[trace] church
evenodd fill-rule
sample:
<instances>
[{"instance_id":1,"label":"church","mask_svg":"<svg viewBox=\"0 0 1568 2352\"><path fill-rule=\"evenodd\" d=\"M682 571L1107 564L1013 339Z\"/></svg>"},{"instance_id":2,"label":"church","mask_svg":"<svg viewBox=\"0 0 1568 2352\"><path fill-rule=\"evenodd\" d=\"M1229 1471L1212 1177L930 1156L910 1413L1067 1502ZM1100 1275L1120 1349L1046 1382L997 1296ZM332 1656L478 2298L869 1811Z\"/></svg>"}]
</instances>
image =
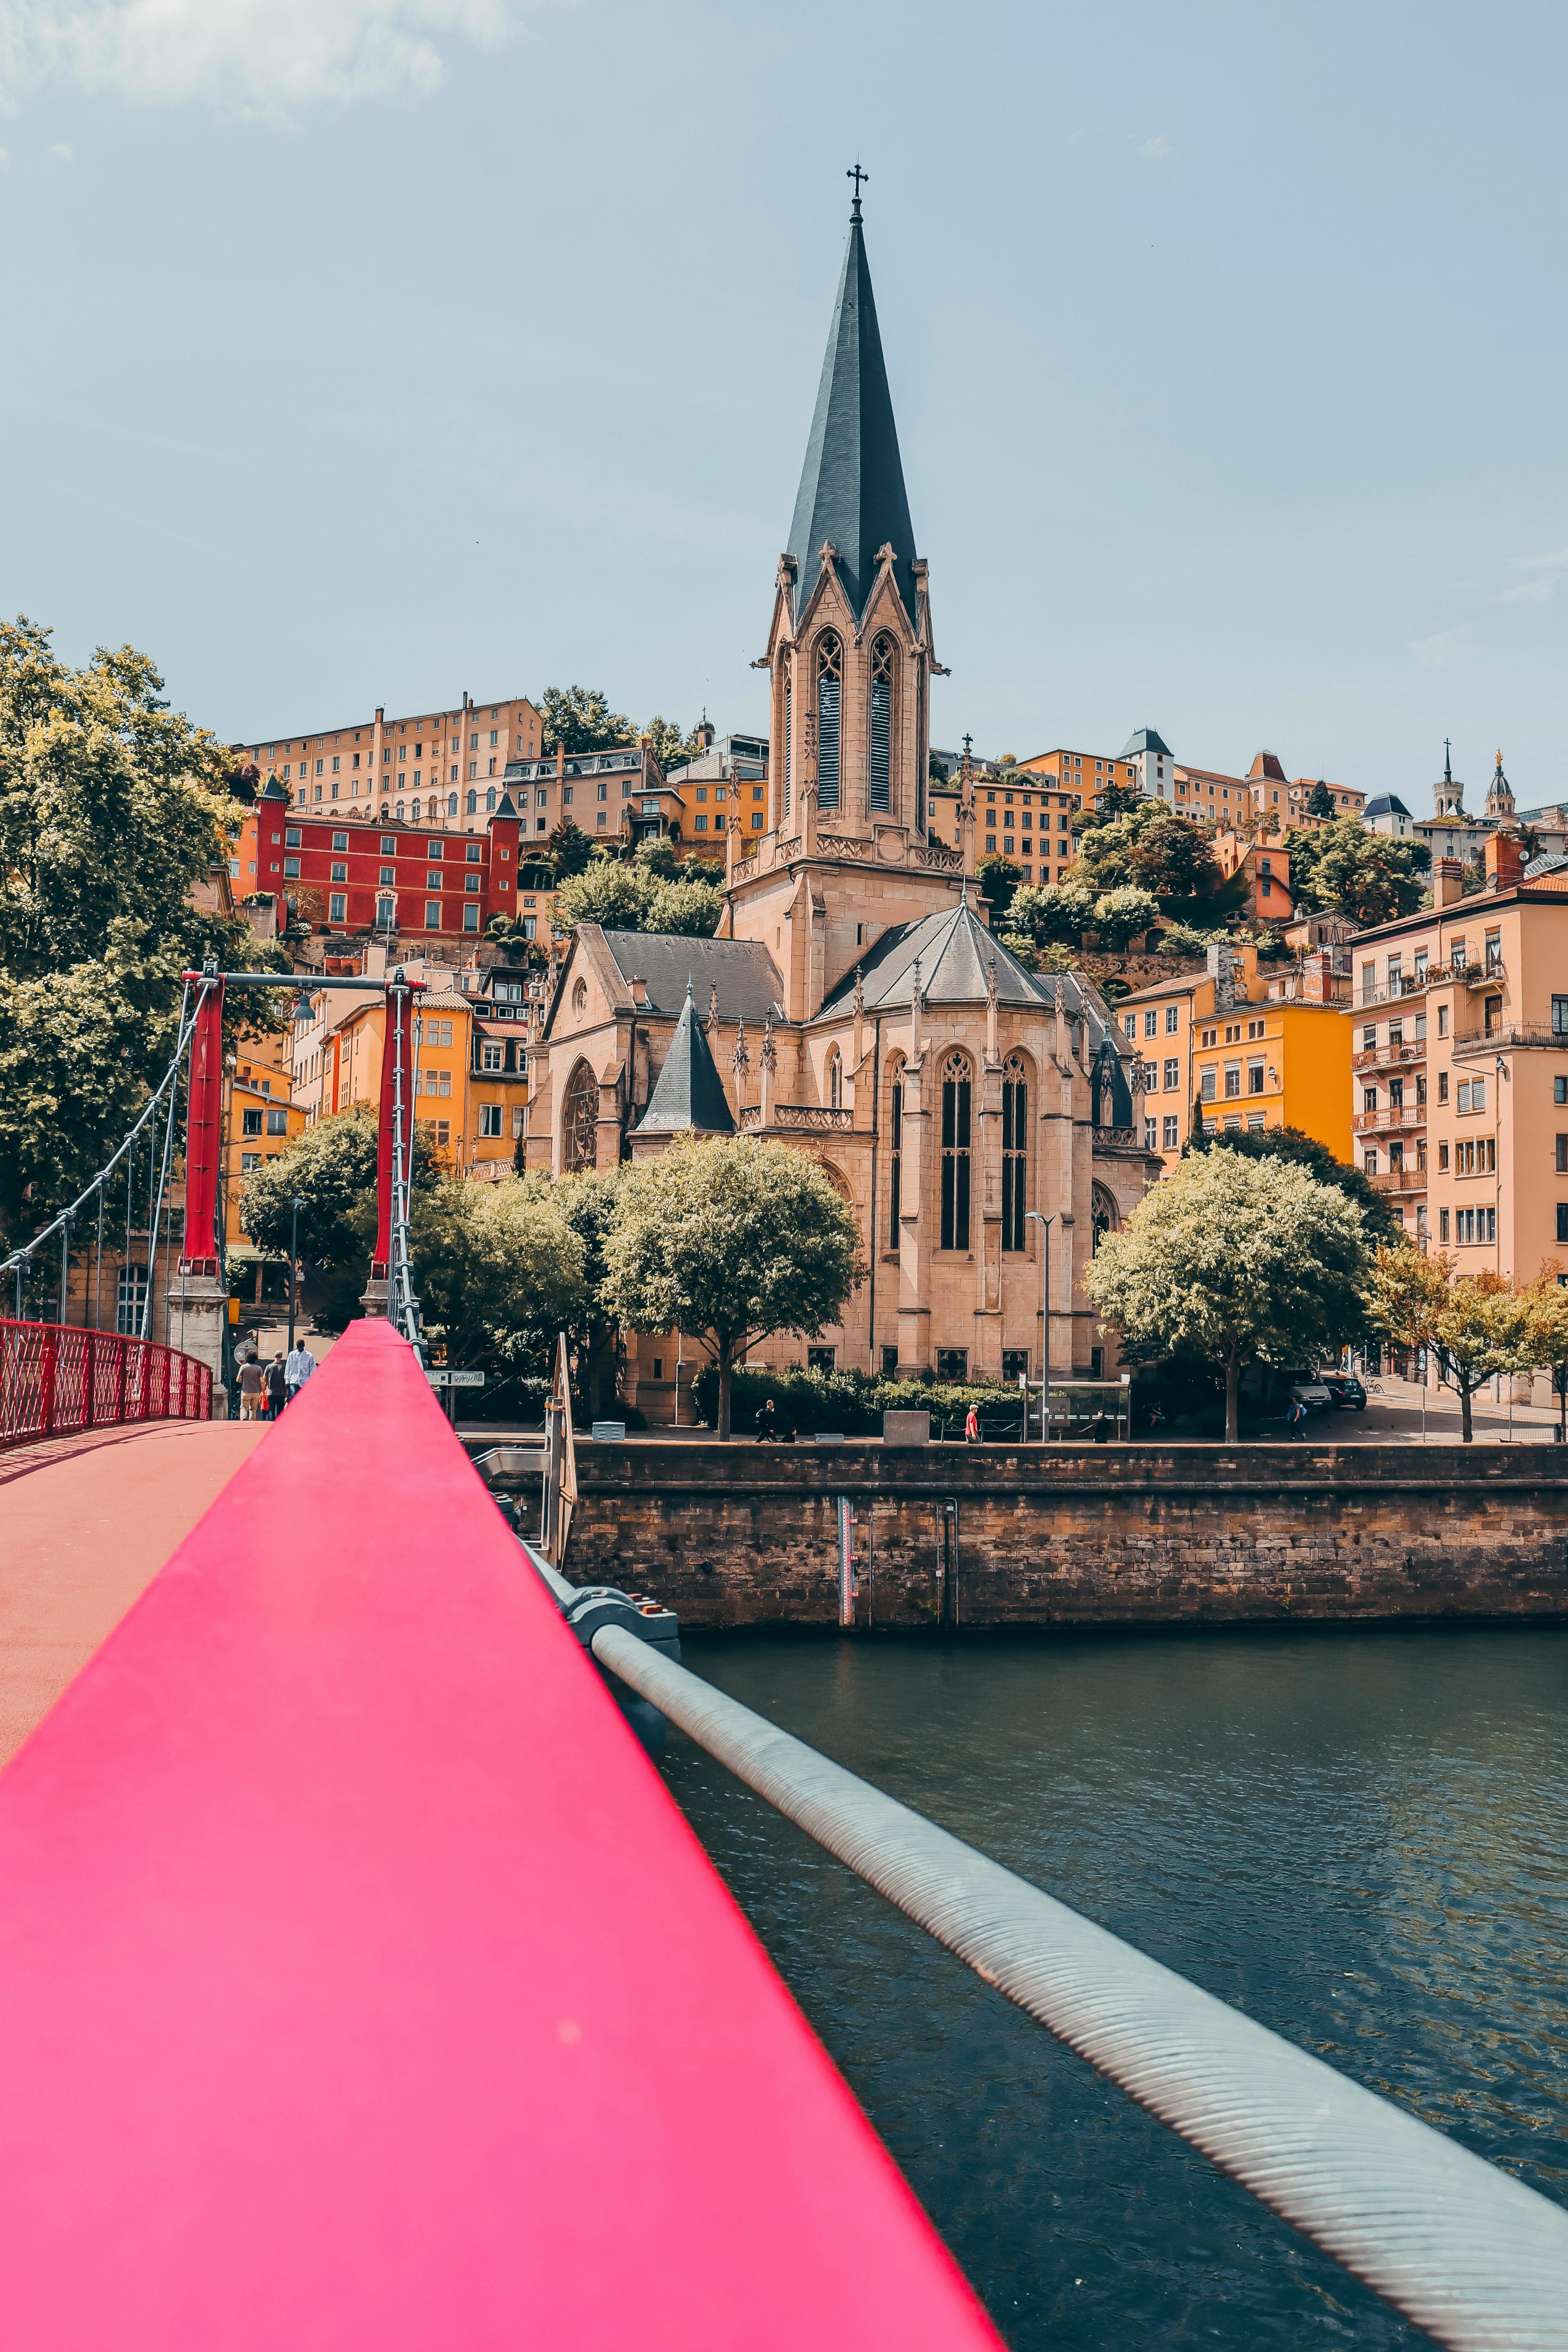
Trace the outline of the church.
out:
<instances>
[{"instance_id":1,"label":"church","mask_svg":"<svg viewBox=\"0 0 1568 2352\"><path fill-rule=\"evenodd\" d=\"M1098 1240L1133 1209L1162 1166L1142 1142L1133 1054L1087 978L1034 974L993 937L974 882L976 816L973 782L962 791L955 847L928 833L931 682L944 674L935 656L928 567L916 550L857 194L789 539L777 568L763 667L771 680L767 772L728 825L725 908L716 938L700 940L579 926L558 969L531 1076L525 1164L562 1173L642 1159L681 1133L764 1136L814 1154L858 1212L868 1276L834 1328L769 1342L753 1360L970 1381L1100 1375L1114 1368L1080 1283ZM655 1423L672 1417L679 1340L646 1335L629 1339L625 1397ZM685 1378L700 1356L685 1342Z\"/></svg>"}]
</instances>

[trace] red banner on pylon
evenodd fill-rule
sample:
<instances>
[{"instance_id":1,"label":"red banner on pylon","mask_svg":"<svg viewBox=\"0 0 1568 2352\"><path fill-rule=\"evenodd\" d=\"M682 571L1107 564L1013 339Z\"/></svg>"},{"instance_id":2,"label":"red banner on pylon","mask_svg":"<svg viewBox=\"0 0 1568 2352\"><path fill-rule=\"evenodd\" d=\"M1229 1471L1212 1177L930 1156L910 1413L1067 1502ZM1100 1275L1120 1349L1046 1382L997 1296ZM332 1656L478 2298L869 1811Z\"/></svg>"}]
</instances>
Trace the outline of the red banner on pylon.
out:
<instances>
[{"instance_id":1,"label":"red banner on pylon","mask_svg":"<svg viewBox=\"0 0 1568 2352\"><path fill-rule=\"evenodd\" d=\"M218 1269L217 1210L222 1134L223 1085L222 1047L223 984L221 979L204 981L195 974L187 976L202 986L192 1034L187 1125L185 1220L181 1274L216 1276Z\"/></svg>"}]
</instances>

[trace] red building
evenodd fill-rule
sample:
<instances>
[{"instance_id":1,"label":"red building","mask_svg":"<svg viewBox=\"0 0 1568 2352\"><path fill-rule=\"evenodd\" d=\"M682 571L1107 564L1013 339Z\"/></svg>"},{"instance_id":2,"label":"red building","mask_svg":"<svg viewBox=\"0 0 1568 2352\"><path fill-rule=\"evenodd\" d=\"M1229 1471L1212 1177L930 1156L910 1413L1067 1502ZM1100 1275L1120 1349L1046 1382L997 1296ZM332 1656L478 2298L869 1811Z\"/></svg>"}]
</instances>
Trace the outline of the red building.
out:
<instances>
[{"instance_id":1,"label":"red building","mask_svg":"<svg viewBox=\"0 0 1568 2352\"><path fill-rule=\"evenodd\" d=\"M518 908L520 819L507 793L477 832L438 832L393 820L360 820L342 809L318 815L293 808L280 788L268 783L245 821L239 853L252 890L281 894L291 901L300 919L326 932L392 932L422 942L438 937L478 939L495 913L513 914Z\"/></svg>"}]
</instances>

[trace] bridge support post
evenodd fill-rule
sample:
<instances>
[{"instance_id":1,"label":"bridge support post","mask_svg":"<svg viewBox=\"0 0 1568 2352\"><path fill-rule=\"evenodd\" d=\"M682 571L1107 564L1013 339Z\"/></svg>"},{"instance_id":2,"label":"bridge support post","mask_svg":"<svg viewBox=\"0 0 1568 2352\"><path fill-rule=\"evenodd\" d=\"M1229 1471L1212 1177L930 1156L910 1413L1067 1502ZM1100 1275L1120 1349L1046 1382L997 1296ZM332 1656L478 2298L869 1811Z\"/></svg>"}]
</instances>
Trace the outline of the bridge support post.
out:
<instances>
[{"instance_id":1,"label":"bridge support post","mask_svg":"<svg viewBox=\"0 0 1568 2352\"><path fill-rule=\"evenodd\" d=\"M401 1140L404 1177L406 1183L413 1131L412 1076L410 1055L410 991L401 972L389 974L385 991L378 1125L377 1184L378 1225L370 1276L360 1303L366 1317L386 1317L390 1311L394 1173Z\"/></svg>"},{"instance_id":2,"label":"bridge support post","mask_svg":"<svg viewBox=\"0 0 1568 2352\"><path fill-rule=\"evenodd\" d=\"M208 1366L214 1381L214 1417L226 1417L226 1398L222 1387L224 1346L227 1325L227 1290L221 1278L217 1224L223 1111L222 1025L224 992L222 980L213 978L210 972L185 975L191 985L202 988L191 1039L187 1111L185 1223L177 1281L169 1299L171 1341Z\"/></svg>"}]
</instances>

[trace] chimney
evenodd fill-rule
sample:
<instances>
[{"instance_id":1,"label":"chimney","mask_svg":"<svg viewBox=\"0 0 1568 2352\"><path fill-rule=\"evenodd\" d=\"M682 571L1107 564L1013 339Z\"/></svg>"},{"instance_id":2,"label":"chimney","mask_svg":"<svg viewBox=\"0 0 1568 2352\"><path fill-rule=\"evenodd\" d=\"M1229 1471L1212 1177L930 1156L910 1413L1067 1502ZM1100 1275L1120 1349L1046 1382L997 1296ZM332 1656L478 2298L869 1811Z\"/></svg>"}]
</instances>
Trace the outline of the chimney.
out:
<instances>
[{"instance_id":1,"label":"chimney","mask_svg":"<svg viewBox=\"0 0 1568 2352\"><path fill-rule=\"evenodd\" d=\"M1499 889L1510 888L1522 879L1525 862L1523 845L1515 835L1500 830L1489 837L1485 845L1485 864L1489 887Z\"/></svg>"},{"instance_id":2,"label":"chimney","mask_svg":"<svg viewBox=\"0 0 1568 2352\"><path fill-rule=\"evenodd\" d=\"M1452 858L1439 858L1433 861L1432 871L1433 903L1435 908L1441 908L1456 903L1462 898L1464 869L1462 862Z\"/></svg>"},{"instance_id":3,"label":"chimney","mask_svg":"<svg viewBox=\"0 0 1568 2352\"><path fill-rule=\"evenodd\" d=\"M1326 1004L1334 1001L1331 953L1321 950L1304 956L1301 966L1301 992L1304 1002Z\"/></svg>"}]
</instances>

